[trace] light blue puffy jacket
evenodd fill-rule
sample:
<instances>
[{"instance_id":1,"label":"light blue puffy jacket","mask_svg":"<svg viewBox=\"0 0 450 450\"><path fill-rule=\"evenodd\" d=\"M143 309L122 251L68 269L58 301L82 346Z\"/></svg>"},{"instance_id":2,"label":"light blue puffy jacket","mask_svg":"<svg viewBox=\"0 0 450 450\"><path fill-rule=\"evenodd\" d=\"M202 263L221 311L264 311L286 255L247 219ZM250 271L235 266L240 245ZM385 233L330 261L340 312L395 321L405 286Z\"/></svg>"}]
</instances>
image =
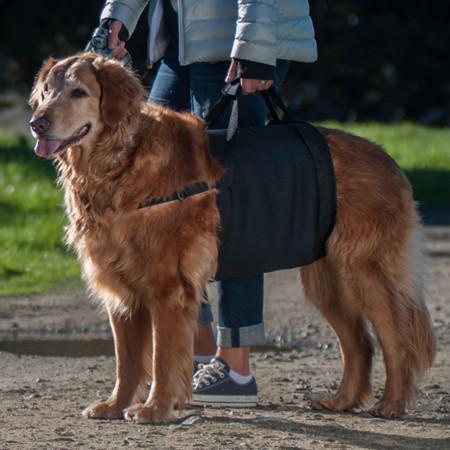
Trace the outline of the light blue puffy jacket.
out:
<instances>
[{"instance_id":1,"label":"light blue puffy jacket","mask_svg":"<svg viewBox=\"0 0 450 450\"><path fill-rule=\"evenodd\" d=\"M308 0L176 0L178 14L179 42L179 56L180 64L185 65L197 62L211 62L228 60L232 57L276 66L276 58L304 62L314 62L317 58L317 49L312 21L310 17ZM149 25L150 29L148 47L150 65L162 57L167 46L167 39L164 33L162 16L163 12L162 0L107 0L100 19L116 19L122 21L131 36L146 5L149 4Z\"/></svg>"}]
</instances>

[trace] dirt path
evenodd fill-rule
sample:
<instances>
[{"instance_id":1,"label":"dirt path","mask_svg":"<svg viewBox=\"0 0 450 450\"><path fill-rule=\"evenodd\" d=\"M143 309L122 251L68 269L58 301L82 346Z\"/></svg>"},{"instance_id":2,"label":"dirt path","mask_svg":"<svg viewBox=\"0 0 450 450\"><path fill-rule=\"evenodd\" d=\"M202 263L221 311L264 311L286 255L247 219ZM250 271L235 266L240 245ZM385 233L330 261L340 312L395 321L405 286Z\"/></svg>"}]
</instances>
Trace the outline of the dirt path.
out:
<instances>
[{"instance_id":1,"label":"dirt path","mask_svg":"<svg viewBox=\"0 0 450 450\"><path fill-rule=\"evenodd\" d=\"M272 348L253 354L252 365L260 389L260 406L252 409L227 409L193 408L181 411L177 423L159 426L135 425L120 421L88 421L80 416L81 410L94 400L106 397L112 388L114 376L114 360L110 356L74 357L25 356L0 351L0 449L81 448L100 449L139 448L170 449L319 449L323 448L414 449L450 449L450 228L429 227L427 231L428 237L429 304L439 342L439 350L434 367L421 382L416 406L402 419L389 421L371 417L367 413L337 414L313 411L309 407L308 397L310 393L335 391L341 374L341 363L338 349L333 333L306 303L300 290L296 271L287 271L268 275L266 279L266 332L269 344L295 347L289 351L276 351ZM61 339L86 339L86 350L93 346L93 338L108 336L108 327L104 316L88 302L84 293L80 291L36 297L0 298L0 348L5 348L5 339L46 337L61 343ZM379 397L384 379L383 366L377 353L374 380L375 395Z\"/></svg>"}]
</instances>

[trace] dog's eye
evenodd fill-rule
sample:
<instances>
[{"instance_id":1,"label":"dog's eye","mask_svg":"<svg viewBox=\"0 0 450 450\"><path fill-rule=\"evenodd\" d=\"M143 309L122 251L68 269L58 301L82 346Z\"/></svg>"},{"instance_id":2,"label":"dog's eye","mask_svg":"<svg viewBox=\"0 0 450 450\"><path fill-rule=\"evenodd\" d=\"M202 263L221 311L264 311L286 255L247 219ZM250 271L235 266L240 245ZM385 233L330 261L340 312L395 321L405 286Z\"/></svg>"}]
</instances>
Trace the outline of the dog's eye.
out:
<instances>
[{"instance_id":1,"label":"dog's eye","mask_svg":"<svg viewBox=\"0 0 450 450\"><path fill-rule=\"evenodd\" d=\"M87 92L82 89L78 88L72 90L70 95L74 98L79 98L86 97L88 96Z\"/></svg>"},{"instance_id":2,"label":"dog's eye","mask_svg":"<svg viewBox=\"0 0 450 450\"><path fill-rule=\"evenodd\" d=\"M49 84L45 83L41 92L41 100L44 100L45 96L48 92L48 85Z\"/></svg>"}]
</instances>

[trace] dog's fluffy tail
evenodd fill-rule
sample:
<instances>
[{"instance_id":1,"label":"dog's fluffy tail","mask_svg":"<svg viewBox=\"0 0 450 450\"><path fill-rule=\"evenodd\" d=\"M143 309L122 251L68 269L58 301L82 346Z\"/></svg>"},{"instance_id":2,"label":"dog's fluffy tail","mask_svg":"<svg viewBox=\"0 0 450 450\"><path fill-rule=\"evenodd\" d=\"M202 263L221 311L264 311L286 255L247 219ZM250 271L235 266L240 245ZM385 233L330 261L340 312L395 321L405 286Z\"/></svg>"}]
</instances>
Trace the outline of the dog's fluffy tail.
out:
<instances>
[{"instance_id":1,"label":"dog's fluffy tail","mask_svg":"<svg viewBox=\"0 0 450 450\"><path fill-rule=\"evenodd\" d=\"M408 319L404 324L397 324L405 327L404 334L407 338L405 341L409 364L412 372L419 376L423 375L426 370L431 367L436 353L436 340L433 329L431 318L425 303L426 287L425 277L426 267L425 268L426 259L422 250L424 242L423 232L417 220L415 225L412 229L408 237L406 258L405 263L409 266L407 271L408 275L402 284L400 280L401 305L406 311Z\"/></svg>"}]
</instances>

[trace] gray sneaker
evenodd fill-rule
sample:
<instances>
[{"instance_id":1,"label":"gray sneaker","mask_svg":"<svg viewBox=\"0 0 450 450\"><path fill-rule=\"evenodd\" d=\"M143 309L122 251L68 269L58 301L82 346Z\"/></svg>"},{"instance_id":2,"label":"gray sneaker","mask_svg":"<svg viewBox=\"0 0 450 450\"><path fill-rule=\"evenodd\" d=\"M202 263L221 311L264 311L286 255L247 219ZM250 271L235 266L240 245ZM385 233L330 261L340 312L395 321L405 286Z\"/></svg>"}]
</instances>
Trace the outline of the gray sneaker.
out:
<instances>
[{"instance_id":1,"label":"gray sneaker","mask_svg":"<svg viewBox=\"0 0 450 450\"><path fill-rule=\"evenodd\" d=\"M212 359L210 363L202 366L194 376L193 381L193 392L191 402L192 405L204 406L239 407L253 407L257 405L257 385L253 376L247 384L240 384L234 381L229 375L230 369L226 362L217 357Z\"/></svg>"}]
</instances>

